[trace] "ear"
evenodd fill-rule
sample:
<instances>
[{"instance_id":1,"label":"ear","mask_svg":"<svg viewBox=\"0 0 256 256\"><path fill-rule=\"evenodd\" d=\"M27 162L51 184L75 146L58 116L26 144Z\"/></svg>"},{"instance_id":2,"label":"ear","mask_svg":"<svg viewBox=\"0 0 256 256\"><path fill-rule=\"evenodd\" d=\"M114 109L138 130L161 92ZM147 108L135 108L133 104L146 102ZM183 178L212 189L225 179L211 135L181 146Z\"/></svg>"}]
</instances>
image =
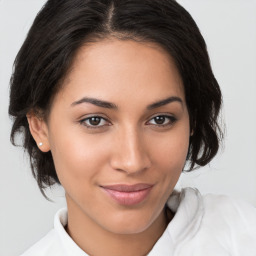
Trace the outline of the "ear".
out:
<instances>
[{"instance_id":1,"label":"ear","mask_svg":"<svg viewBox=\"0 0 256 256\"><path fill-rule=\"evenodd\" d=\"M42 152L47 152L50 150L50 146L48 132L48 127L46 123L43 119L33 112L26 114L29 125L30 132L35 141L39 148Z\"/></svg>"}]
</instances>

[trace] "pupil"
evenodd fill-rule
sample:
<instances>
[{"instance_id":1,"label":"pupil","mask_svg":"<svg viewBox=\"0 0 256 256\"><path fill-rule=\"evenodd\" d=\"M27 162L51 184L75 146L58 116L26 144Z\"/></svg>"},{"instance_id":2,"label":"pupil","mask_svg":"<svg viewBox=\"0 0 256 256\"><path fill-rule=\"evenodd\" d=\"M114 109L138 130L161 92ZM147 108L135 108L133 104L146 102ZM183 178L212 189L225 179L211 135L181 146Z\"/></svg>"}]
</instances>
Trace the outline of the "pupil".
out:
<instances>
[{"instance_id":1,"label":"pupil","mask_svg":"<svg viewBox=\"0 0 256 256\"><path fill-rule=\"evenodd\" d=\"M159 116L154 118L156 123L159 124L163 124L165 121L165 117L163 116Z\"/></svg>"},{"instance_id":2,"label":"pupil","mask_svg":"<svg viewBox=\"0 0 256 256\"><path fill-rule=\"evenodd\" d=\"M101 119L102 118L97 117L93 117L91 118L90 119L90 124L93 125L98 125L100 123Z\"/></svg>"}]
</instances>

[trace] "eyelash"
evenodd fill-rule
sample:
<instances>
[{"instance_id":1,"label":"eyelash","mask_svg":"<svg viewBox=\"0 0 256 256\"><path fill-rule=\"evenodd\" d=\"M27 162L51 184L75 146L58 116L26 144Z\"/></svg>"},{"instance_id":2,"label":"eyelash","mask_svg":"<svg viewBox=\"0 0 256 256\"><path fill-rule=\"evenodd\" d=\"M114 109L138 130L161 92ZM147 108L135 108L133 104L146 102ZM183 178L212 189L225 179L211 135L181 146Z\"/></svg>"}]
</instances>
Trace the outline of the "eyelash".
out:
<instances>
[{"instance_id":1,"label":"eyelash","mask_svg":"<svg viewBox=\"0 0 256 256\"><path fill-rule=\"evenodd\" d=\"M107 119L102 117L103 116L99 116L95 115L97 116L86 117L88 118L83 119L80 121L78 122L82 125L86 126L86 128L91 129L99 129L106 126L110 126L111 124ZM97 126L99 125L86 124L86 121L90 122L91 120L92 122L92 118L93 119L96 118L100 119L100 124L102 121L103 120L107 122L109 122L109 124L107 125L103 125Z\"/></svg>"},{"instance_id":2,"label":"eyelash","mask_svg":"<svg viewBox=\"0 0 256 256\"><path fill-rule=\"evenodd\" d=\"M169 115L167 115L161 114L163 115L158 115L151 118L150 121L155 119L158 118L165 118L165 122L167 118L168 119L169 119L168 123L163 122L165 123L163 124L151 124L158 127L163 127L172 126L177 120L177 118L173 116ZM147 124L149 122L148 120Z\"/></svg>"},{"instance_id":3,"label":"eyelash","mask_svg":"<svg viewBox=\"0 0 256 256\"><path fill-rule=\"evenodd\" d=\"M86 128L91 129L99 129L108 126L112 125L111 124L107 119L101 116L99 116L95 115L95 116L88 117L79 121L80 124L86 126ZM157 117L158 118L165 118L165 120L164 124L149 124L150 125L156 126L159 127L163 127L172 126L177 120L174 116L168 115L161 114L163 115L158 115L151 118L146 124L147 124L152 120L154 120L155 118L155 122ZM93 121L91 120L95 118L101 119L100 120L100 124L103 120L104 121L109 123L106 125L98 125L86 124L87 120L88 122ZM165 123L167 118L168 120L169 118L169 122L167 123Z\"/></svg>"}]
</instances>

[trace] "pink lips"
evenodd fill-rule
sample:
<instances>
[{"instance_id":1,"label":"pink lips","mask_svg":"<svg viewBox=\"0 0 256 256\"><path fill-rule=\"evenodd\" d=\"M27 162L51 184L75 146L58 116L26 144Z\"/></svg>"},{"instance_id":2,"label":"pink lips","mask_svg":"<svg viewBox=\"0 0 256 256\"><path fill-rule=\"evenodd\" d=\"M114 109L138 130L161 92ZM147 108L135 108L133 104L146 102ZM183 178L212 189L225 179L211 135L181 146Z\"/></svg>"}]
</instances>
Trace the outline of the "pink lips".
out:
<instances>
[{"instance_id":1,"label":"pink lips","mask_svg":"<svg viewBox=\"0 0 256 256\"><path fill-rule=\"evenodd\" d=\"M144 200L148 195L150 192L153 185L149 184L144 184L140 183L140 184L131 185L127 185L121 184L105 186L101 186L108 195L117 202L122 205L125 205L130 206L138 204Z\"/></svg>"}]
</instances>

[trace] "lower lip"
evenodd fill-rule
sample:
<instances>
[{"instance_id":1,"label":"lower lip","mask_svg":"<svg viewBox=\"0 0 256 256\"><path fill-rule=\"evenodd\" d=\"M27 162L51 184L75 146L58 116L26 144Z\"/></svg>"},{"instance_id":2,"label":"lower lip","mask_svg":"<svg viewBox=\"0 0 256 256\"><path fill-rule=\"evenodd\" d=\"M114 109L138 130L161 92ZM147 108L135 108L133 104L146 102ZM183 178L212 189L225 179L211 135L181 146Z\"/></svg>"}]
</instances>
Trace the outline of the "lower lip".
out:
<instances>
[{"instance_id":1,"label":"lower lip","mask_svg":"<svg viewBox=\"0 0 256 256\"><path fill-rule=\"evenodd\" d=\"M150 187L143 190L128 192L118 191L105 188L103 188L105 192L107 192L108 195L118 203L122 205L130 206L139 204L140 203L146 199L150 192L152 188L153 187Z\"/></svg>"}]
</instances>

